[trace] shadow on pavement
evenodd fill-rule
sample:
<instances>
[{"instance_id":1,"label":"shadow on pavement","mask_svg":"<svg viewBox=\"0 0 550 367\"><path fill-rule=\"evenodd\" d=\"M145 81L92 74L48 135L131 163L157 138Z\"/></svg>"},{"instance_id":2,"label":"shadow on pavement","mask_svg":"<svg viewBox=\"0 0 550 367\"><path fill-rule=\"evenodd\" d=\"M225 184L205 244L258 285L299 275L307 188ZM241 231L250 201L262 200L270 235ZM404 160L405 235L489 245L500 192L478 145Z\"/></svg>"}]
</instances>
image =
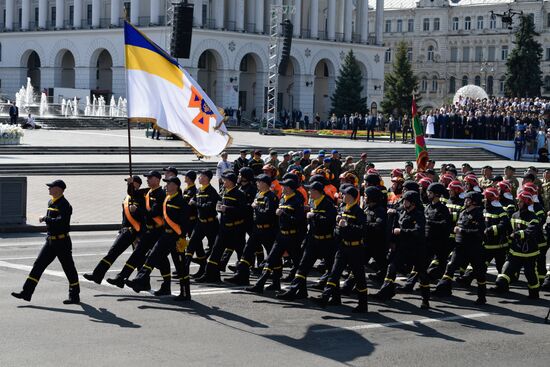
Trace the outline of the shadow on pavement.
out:
<instances>
[{"instance_id":1,"label":"shadow on pavement","mask_svg":"<svg viewBox=\"0 0 550 367\"><path fill-rule=\"evenodd\" d=\"M140 328L141 326L132 322L132 321L124 319L109 311L105 308L100 308L98 309L86 303L79 303L83 310L75 310L62 308L39 306L32 305L24 306L19 306L19 308L28 308L70 314L85 315L89 317L92 322L116 325L123 328Z\"/></svg>"}]
</instances>

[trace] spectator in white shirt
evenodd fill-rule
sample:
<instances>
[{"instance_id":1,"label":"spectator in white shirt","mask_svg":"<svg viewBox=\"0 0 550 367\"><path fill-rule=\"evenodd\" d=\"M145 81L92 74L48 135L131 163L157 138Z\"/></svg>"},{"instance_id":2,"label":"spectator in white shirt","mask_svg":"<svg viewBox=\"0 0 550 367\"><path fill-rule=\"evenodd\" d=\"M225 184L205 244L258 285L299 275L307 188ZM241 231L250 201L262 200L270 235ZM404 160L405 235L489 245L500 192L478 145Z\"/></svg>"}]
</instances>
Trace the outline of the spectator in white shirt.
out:
<instances>
[{"instance_id":1,"label":"spectator in white shirt","mask_svg":"<svg viewBox=\"0 0 550 367\"><path fill-rule=\"evenodd\" d=\"M216 170L216 175L218 178L220 186L221 188L223 183L221 177L223 172L227 170L231 170L232 168L232 163L227 160L228 158L228 153L224 151L224 152L221 153L221 157L222 159L218 162Z\"/></svg>"}]
</instances>

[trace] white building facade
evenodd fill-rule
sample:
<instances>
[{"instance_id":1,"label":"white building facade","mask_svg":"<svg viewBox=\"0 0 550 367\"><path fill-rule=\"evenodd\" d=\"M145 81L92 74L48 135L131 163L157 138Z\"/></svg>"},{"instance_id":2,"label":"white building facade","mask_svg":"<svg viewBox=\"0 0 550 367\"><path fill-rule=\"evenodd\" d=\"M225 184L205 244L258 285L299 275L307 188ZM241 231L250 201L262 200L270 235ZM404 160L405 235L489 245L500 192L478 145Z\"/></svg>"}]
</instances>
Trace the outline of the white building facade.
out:
<instances>
[{"instance_id":1,"label":"white building facade","mask_svg":"<svg viewBox=\"0 0 550 367\"><path fill-rule=\"evenodd\" d=\"M363 75L363 95L367 97L369 107L377 108L383 96L384 55L382 26L383 12L372 10L377 0L194 0L194 24L190 58L179 61L201 85L219 107L242 108L244 118L262 118L268 66L269 16L271 4L295 5L296 12L289 16L295 27L290 61L286 74L279 77L279 108L287 111L298 110L311 117L316 113L327 119L336 77L346 54L353 48ZM168 29L164 26L166 15L166 0L3 0L0 4L0 29L5 30L0 35L0 93L11 100L29 76L35 90L46 90L51 97L55 88L89 90L94 94L117 97L125 95L124 43L122 27L124 14L156 43L168 49ZM369 23L375 30L369 34ZM368 22L370 12L375 19Z\"/></svg>"},{"instance_id":2,"label":"white building facade","mask_svg":"<svg viewBox=\"0 0 550 367\"><path fill-rule=\"evenodd\" d=\"M517 15L513 17L513 29L508 29L507 25L502 23L502 17L491 17L491 12L502 14L510 9L533 17L536 30L540 35L538 39L544 50L541 66L544 80L543 95L550 95L550 1L536 0L387 0L385 4L383 37L386 50L384 55L385 71L390 71L397 44L402 40L409 44L409 58L419 79L419 91L422 95L422 107L436 107L451 101L456 90L467 84L473 84L483 87L489 95L504 96L504 75L506 71L506 59L514 47L514 29L520 23ZM374 19L371 13L370 20Z\"/></svg>"}]
</instances>

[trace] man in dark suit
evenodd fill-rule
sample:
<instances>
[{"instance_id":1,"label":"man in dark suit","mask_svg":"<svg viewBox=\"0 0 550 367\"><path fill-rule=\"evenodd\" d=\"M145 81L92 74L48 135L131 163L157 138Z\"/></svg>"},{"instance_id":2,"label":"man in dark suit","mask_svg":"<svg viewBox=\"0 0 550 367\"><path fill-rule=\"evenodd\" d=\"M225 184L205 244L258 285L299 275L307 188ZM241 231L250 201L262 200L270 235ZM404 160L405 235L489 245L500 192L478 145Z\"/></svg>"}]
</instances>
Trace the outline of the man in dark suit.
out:
<instances>
[{"instance_id":1,"label":"man in dark suit","mask_svg":"<svg viewBox=\"0 0 550 367\"><path fill-rule=\"evenodd\" d=\"M11 106L9 111L10 119L10 124L17 124L17 121L19 116L19 112L18 107L17 107L15 102L13 102L12 106Z\"/></svg>"}]
</instances>

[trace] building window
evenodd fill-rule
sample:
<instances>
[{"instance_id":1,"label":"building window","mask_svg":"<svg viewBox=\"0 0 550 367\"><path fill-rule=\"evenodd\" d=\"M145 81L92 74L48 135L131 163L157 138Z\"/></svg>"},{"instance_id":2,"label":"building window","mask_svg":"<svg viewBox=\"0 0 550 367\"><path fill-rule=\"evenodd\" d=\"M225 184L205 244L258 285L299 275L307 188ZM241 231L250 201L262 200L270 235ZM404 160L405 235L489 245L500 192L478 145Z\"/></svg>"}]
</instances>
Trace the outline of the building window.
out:
<instances>
[{"instance_id":1,"label":"building window","mask_svg":"<svg viewBox=\"0 0 550 367\"><path fill-rule=\"evenodd\" d=\"M433 29L435 31L439 31L440 29L440 18L434 18Z\"/></svg>"},{"instance_id":2,"label":"building window","mask_svg":"<svg viewBox=\"0 0 550 367\"><path fill-rule=\"evenodd\" d=\"M390 33L391 31L391 20L386 20L385 23L385 31L386 33Z\"/></svg>"},{"instance_id":3,"label":"building window","mask_svg":"<svg viewBox=\"0 0 550 367\"><path fill-rule=\"evenodd\" d=\"M387 64L391 63L391 50L389 47L385 52L385 63Z\"/></svg>"},{"instance_id":4,"label":"building window","mask_svg":"<svg viewBox=\"0 0 550 367\"><path fill-rule=\"evenodd\" d=\"M482 16L478 16L477 19L477 29L481 30L482 29L484 28L484 17Z\"/></svg>"},{"instance_id":5,"label":"building window","mask_svg":"<svg viewBox=\"0 0 550 367\"><path fill-rule=\"evenodd\" d=\"M87 24L90 25L92 24L92 4L88 4L87 7ZM129 12L128 14L128 19L129 17Z\"/></svg>"},{"instance_id":6,"label":"building window","mask_svg":"<svg viewBox=\"0 0 550 367\"><path fill-rule=\"evenodd\" d=\"M457 17L453 17L452 22L452 29L453 31L457 31L459 28L459 18Z\"/></svg>"},{"instance_id":7,"label":"building window","mask_svg":"<svg viewBox=\"0 0 550 367\"><path fill-rule=\"evenodd\" d=\"M72 5L70 6L69 7L69 24L72 26L74 26L74 6Z\"/></svg>"},{"instance_id":8,"label":"building window","mask_svg":"<svg viewBox=\"0 0 550 367\"><path fill-rule=\"evenodd\" d=\"M403 32L403 21L400 19L398 19L397 22L397 32L399 33Z\"/></svg>"},{"instance_id":9,"label":"building window","mask_svg":"<svg viewBox=\"0 0 550 367\"><path fill-rule=\"evenodd\" d=\"M464 24L464 29L466 30L470 30L471 28L471 17L467 16L469 17L465 17Z\"/></svg>"},{"instance_id":10,"label":"building window","mask_svg":"<svg viewBox=\"0 0 550 367\"><path fill-rule=\"evenodd\" d=\"M414 19L408 19L408 32L414 32Z\"/></svg>"},{"instance_id":11,"label":"building window","mask_svg":"<svg viewBox=\"0 0 550 367\"><path fill-rule=\"evenodd\" d=\"M502 95L504 93L505 87L505 81L504 77L501 77L499 80L499 91Z\"/></svg>"},{"instance_id":12,"label":"building window","mask_svg":"<svg viewBox=\"0 0 550 367\"><path fill-rule=\"evenodd\" d=\"M546 92L550 92L550 75L549 77L548 75L544 77L544 91Z\"/></svg>"},{"instance_id":13,"label":"building window","mask_svg":"<svg viewBox=\"0 0 550 367\"><path fill-rule=\"evenodd\" d=\"M476 62L480 62L483 61L483 48L480 46L476 46L475 49L475 60Z\"/></svg>"},{"instance_id":14,"label":"building window","mask_svg":"<svg viewBox=\"0 0 550 367\"><path fill-rule=\"evenodd\" d=\"M127 2L129 1L125 2L124 3L124 8L126 13L127 19L131 19L131 2Z\"/></svg>"},{"instance_id":15,"label":"building window","mask_svg":"<svg viewBox=\"0 0 550 367\"><path fill-rule=\"evenodd\" d=\"M507 45L503 45L501 49L501 60L503 61L507 60L508 56L508 47Z\"/></svg>"},{"instance_id":16,"label":"building window","mask_svg":"<svg viewBox=\"0 0 550 367\"><path fill-rule=\"evenodd\" d=\"M434 61L434 48L433 46L429 46L428 49L427 56L427 60L430 61Z\"/></svg>"},{"instance_id":17,"label":"building window","mask_svg":"<svg viewBox=\"0 0 550 367\"><path fill-rule=\"evenodd\" d=\"M488 54L487 61L495 61L495 58L496 50L495 46L489 46L488 49Z\"/></svg>"},{"instance_id":18,"label":"building window","mask_svg":"<svg viewBox=\"0 0 550 367\"><path fill-rule=\"evenodd\" d=\"M20 27L22 24L22 8L19 8L18 11L18 23Z\"/></svg>"},{"instance_id":19,"label":"building window","mask_svg":"<svg viewBox=\"0 0 550 367\"><path fill-rule=\"evenodd\" d=\"M423 21L423 31L429 31L430 29L430 19L428 18L424 18Z\"/></svg>"},{"instance_id":20,"label":"building window","mask_svg":"<svg viewBox=\"0 0 550 367\"><path fill-rule=\"evenodd\" d=\"M547 22L546 27L550 27L550 13L548 13L547 16Z\"/></svg>"},{"instance_id":21,"label":"building window","mask_svg":"<svg viewBox=\"0 0 550 367\"><path fill-rule=\"evenodd\" d=\"M437 92L438 88L438 81L436 76L433 76L432 81L432 86L431 91L433 92Z\"/></svg>"},{"instance_id":22,"label":"building window","mask_svg":"<svg viewBox=\"0 0 550 367\"><path fill-rule=\"evenodd\" d=\"M489 25L490 29L495 29L496 27L496 17L494 16L493 15L490 19L490 23Z\"/></svg>"},{"instance_id":23,"label":"building window","mask_svg":"<svg viewBox=\"0 0 550 367\"><path fill-rule=\"evenodd\" d=\"M426 77L423 77L421 80L421 92L424 93L427 91L428 85L428 81Z\"/></svg>"},{"instance_id":24,"label":"building window","mask_svg":"<svg viewBox=\"0 0 550 367\"><path fill-rule=\"evenodd\" d=\"M468 85L468 76L464 75L466 76L463 76L462 81L462 86L464 86Z\"/></svg>"},{"instance_id":25,"label":"building window","mask_svg":"<svg viewBox=\"0 0 550 367\"><path fill-rule=\"evenodd\" d=\"M0 42L0 63L2 60L2 45Z\"/></svg>"},{"instance_id":26,"label":"building window","mask_svg":"<svg viewBox=\"0 0 550 367\"><path fill-rule=\"evenodd\" d=\"M463 47L462 56L463 56L462 59L463 62L469 62L470 60L470 48L468 47Z\"/></svg>"},{"instance_id":27,"label":"building window","mask_svg":"<svg viewBox=\"0 0 550 367\"><path fill-rule=\"evenodd\" d=\"M487 79L487 84L486 88L487 92L489 95L493 95L493 86L494 80L493 76L488 76Z\"/></svg>"},{"instance_id":28,"label":"building window","mask_svg":"<svg viewBox=\"0 0 550 367\"><path fill-rule=\"evenodd\" d=\"M56 19L56 7L52 7L51 10L51 18L50 20L53 25L55 25Z\"/></svg>"},{"instance_id":29,"label":"building window","mask_svg":"<svg viewBox=\"0 0 550 367\"><path fill-rule=\"evenodd\" d=\"M451 47L450 50L450 61L453 62L457 62L458 60L458 48L456 47Z\"/></svg>"},{"instance_id":30,"label":"building window","mask_svg":"<svg viewBox=\"0 0 550 367\"><path fill-rule=\"evenodd\" d=\"M453 75L449 80L449 93L455 93L456 91L456 79Z\"/></svg>"},{"instance_id":31,"label":"building window","mask_svg":"<svg viewBox=\"0 0 550 367\"><path fill-rule=\"evenodd\" d=\"M545 61L550 61L550 48L546 48L545 51Z\"/></svg>"},{"instance_id":32,"label":"building window","mask_svg":"<svg viewBox=\"0 0 550 367\"><path fill-rule=\"evenodd\" d=\"M413 56L413 51L412 47L409 47L407 50L407 60L410 62L412 62Z\"/></svg>"},{"instance_id":33,"label":"building window","mask_svg":"<svg viewBox=\"0 0 550 367\"><path fill-rule=\"evenodd\" d=\"M477 86L481 86L481 77L479 76L475 76L474 83Z\"/></svg>"},{"instance_id":34,"label":"building window","mask_svg":"<svg viewBox=\"0 0 550 367\"><path fill-rule=\"evenodd\" d=\"M34 10L34 16L36 27L38 27L39 19L39 9L40 8L36 7L34 8L35 12Z\"/></svg>"}]
</instances>

